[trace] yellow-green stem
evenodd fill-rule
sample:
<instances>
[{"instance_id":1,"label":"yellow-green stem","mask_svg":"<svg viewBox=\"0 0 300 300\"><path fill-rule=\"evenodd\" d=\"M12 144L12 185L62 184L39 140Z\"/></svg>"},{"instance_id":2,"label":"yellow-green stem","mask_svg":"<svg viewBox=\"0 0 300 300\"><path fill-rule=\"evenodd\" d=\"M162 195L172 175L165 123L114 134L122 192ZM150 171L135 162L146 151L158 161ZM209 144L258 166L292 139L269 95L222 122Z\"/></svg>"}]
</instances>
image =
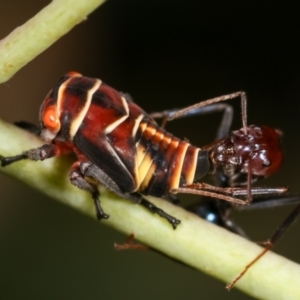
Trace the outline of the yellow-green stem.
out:
<instances>
[{"instance_id":1,"label":"yellow-green stem","mask_svg":"<svg viewBox=\"0 0 300 300\"><path fill-rule=\"evenodd\" d=\"M103 0L53 0L52 2L24 24L13 31L6 37L0 41L0 83L6 81L13 76L16 72L42 52L49 47L61 37L71 30L73 27L86 19L88 14L94 10L105 1Z\"/></svg>"},{"instance_id":2,"label":"yellow-green stem","mask_svg":"<svg viewBox=\"0 0 300 300\"><path fill-rule=\"evenodd\" d=\"M151 199L155 204L182 221L176 230L172 229L171 225L157 215L153 215L148 211L139 205L133 204L102 189L101 198L104 210L111 216L100 223L111 226L128 235L134 233L137 239L173 258L229 283L243 268L249 262L261 251L260 247L236 235L202 220L196 216L163 200L157 199ZM11 176L18 179L53 198L62 202L88 215L96 220L93 202L89 194L81 191L71 185L68 179L68 171L72 157L48 159L42 162L22 161L0 169ZM268 253L249 271L237 285L238 288L255 297L262 299L300 299L299 279L300 273L300 266L276 254ZM4 156L9 156L20 153L25 150L41 145L41 141L28 133L4 121L0 121L0 153Z\"/></svg>"}]
</instances>

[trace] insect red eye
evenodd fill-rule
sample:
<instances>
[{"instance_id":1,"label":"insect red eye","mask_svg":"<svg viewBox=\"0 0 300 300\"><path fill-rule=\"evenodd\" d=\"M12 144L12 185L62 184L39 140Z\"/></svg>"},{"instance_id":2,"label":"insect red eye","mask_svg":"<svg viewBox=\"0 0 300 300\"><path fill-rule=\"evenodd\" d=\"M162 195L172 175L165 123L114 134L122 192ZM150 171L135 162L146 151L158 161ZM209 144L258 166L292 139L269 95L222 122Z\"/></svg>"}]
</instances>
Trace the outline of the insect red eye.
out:
<instances>
[{"instance_id":1,"label":"insect red eye","mask_svg":"<svg viewBox=\"0 0 300 300\"><path fill-rule=\"evenodd\" d=\"M51 106L53 107L49 107L45 112L43 118L43 122L45 126L49 129L54 131L58 131L60 128L60 122L58 117L56 111L55 107Z\"/></svg>"}]
</instances>

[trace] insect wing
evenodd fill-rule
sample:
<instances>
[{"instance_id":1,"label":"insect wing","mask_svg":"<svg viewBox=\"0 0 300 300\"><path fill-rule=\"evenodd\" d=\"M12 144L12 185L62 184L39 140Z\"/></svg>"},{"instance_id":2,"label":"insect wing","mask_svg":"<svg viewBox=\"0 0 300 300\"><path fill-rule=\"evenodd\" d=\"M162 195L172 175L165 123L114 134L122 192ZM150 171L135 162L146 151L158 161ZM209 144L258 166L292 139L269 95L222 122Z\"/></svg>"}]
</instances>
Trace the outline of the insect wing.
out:
<instances>
[{"instance_id":1,"label":"insect wing","mask_svg":"<svg viewBox=\"0 0 300 300\"><path fill-rule=\"evenodd\" d=\"M89 110L82 122L73 140L74 144L78 147L80 151L94 163L125 191L132 192L136 190L138 182L137 176L136 151L135 143L137 130L140 122L146 114L146 113L131 101L127 101L126 95L121 94L103 83L94 94Z\"/></svg>"}]
</instances>

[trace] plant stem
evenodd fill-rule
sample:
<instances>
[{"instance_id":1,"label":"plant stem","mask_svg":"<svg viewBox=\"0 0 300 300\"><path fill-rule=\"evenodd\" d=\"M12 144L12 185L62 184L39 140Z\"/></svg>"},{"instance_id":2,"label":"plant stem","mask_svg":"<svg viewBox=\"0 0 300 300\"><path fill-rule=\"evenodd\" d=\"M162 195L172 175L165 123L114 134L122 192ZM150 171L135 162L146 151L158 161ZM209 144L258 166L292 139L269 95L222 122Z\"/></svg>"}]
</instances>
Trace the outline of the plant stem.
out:
<instances>
[{"instance_id":1,"label":"plant stem","mask_svg":"<svg viewBox=\"0 0 300 300\"><path fill-rule=\"evenodd\" d=\"M222 280L228 282L235 278L248 262L252 260L262 249L258 246L224 229L204 221L192 214L163 200L157 199L151 199L152 202L183 222L174 231L168 222L156 215L152 215L149 211L140 206L119 198L106 190L101 189L101 201L104 209L111 217L107 220L102 220L101 224L109 225L128 235L134 233L136 239L173 258ZM71 185L68 179L68 168L71 164L72 156L46 160L42 162L36 162L25 160L0 169L11 176L20 180L45 194L70 206L90 216L96 220L93 202L89 194L79 190ZM274 253L268 253L244 276L237 285L238 288L255 297L266 299L300 299L299 278L300 266ZM4 156L10 156L41 145L41 141L30 134L4 121L0 121L0 153Z\"/></svg>"},{"instance_id":2,"label":"plant stem","mask_svg":"<svg viewBox=\"0 0 300 300\"><path fill-rule=\"evenodd\" d=\"M94 10L105 1L103 0L53 0L52 2L24 24L13 31L5 38L0 41L0 83L7 81L9 79L19 70L25 65L49 47L61 37L71 30L73 27L86 19L88 14Z\"/></svg>"}]
</instances>

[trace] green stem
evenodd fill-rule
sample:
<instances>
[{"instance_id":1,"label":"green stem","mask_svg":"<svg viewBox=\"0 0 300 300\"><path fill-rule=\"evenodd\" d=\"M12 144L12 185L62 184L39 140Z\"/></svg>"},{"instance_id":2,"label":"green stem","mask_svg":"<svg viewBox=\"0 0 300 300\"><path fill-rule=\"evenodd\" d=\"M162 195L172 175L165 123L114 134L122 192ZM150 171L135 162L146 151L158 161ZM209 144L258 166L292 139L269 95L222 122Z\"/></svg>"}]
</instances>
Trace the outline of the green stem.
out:
<instances>
[{"instance_id":1,"label":"green stem","mask_svg":"<svg viewBox=\"0 0 300 300\"><path fill-rule=\"evenodd\" d=\"M88 14L94 10L106 0L53 0L52 2L24 24L13 31L5 38L0 41L0 83L8 80L19 70L25 65L49 47L61 37L72 29L73 27L86 19Z\"/></svg>"},{"instance_id":2,"label":"green stem","mask_svg":"<svg viewBox=\"0 0 300 300\"><path fill-rule=\"evenodd\" d=\"M110 193L101 188L101 199L104 210L110 215L110 219L101 221L101 224L109 225L128 235L134 233L137 239L173 258L222 280L228 282L235 278L248 262L252 260L261 250L257 245L246 240L219 227L215 226L180 208L160 199L151 199L155 204L182 221L176 230L173 230L169 223L157 215L153 215L139 205L135 205ZM62 157L47 160L43 162L22 161L0 169L9 175L20 180L45 194L90 216L96 220L93 202L89 194L81 191L71 185L68 179L68 171L72 157ZM270 252L261 259L237 284L238 288L255 297L266 299L300 299L299 278L300 266L280 256ZM41 141L28 133L4 121L0 121L0 153L4 156L19 154L23 151L41 145Z\"/></svg>"}]
</instances>

